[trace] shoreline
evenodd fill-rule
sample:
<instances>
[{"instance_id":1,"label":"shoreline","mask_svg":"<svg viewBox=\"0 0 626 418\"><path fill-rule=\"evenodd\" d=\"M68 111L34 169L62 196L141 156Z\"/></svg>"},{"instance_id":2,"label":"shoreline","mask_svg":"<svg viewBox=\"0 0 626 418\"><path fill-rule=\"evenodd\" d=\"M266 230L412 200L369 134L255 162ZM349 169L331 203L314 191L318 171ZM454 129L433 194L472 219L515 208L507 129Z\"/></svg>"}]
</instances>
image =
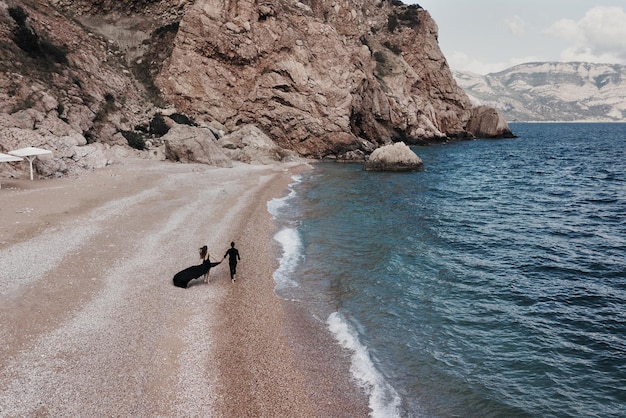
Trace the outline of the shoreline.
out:
<instances>
[{"instance_id":1,"label":"shoreline","mask_svg":"<svg viewBox=\"0 0 626 418\"><path fill-rule=\"evenodd\" d=\"M68 414L194 416L369 416L367 397L351 377L349 354L343 352L324 325L314 322L301 308L274 295L273 276L279 254L273 236L276 227L267 208L267 202L285 192L294 170L303 170L304 163L266 166L237 165L230 169L139 160L133 160L89 173L83 177L45 180L3 180L0 196L0 269L9 275L0 279L0 336L5 343L0 350L0 415L21 416ZM209 285L194 280L188 289L175 289L170 278L182 268L198 263L197 247L207 244L213 261L220 261L231 240L235 241L242 254L236 283L230 283L227 264L212 268Z\"/></svg>"},{"instance_id":2,"label":"shoreline","mask_svg":"<svg viewBox=\"0 0 626 418\"><path fill-rule=\"evenodd\" d=\"M290 176L281 178L280 184L273 184L262 199L263 205L256 206L254 215L245 217L251 221L241 226L238 239L244 236L260 236L260 241L273 243L250 253L242 250L242 260L238 266L238 278L235 286L230 289L219 308L217 356L219 373L218 382L219 416L232 417L266 416L331 417L369 417L368 397L357 385L350 371L350 354L341 348L324 324L314 320L304 307L276 296L273 275L278 266L280 248L273 238L278 228L266 206L272 198L282 197L291 181ZM254 274L258 268L264 274Z\"/></svg>"}]
</instances>

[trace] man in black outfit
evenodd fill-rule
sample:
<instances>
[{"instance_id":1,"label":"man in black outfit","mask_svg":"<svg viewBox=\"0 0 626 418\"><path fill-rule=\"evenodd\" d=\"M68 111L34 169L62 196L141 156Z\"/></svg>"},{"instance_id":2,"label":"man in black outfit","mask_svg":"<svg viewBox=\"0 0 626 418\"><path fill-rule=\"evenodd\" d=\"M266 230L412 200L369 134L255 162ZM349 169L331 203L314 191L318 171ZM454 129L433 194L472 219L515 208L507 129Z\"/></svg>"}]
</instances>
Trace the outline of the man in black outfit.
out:
<instances>
[{"instance_id":1,"label":"man in black outfit","mask_svg":"<svg viewBox=\"0 0 626 418\"><path fill-rule=\"evenodd\" d=\"M235 243L231 241L231 248L227 250L226 255L225 253L224 258L229 257L229 262L231 281L233 282L235 281L236 269L237 263L240 258L239 252L235 247Z\"/></svg>"}]
</instances>

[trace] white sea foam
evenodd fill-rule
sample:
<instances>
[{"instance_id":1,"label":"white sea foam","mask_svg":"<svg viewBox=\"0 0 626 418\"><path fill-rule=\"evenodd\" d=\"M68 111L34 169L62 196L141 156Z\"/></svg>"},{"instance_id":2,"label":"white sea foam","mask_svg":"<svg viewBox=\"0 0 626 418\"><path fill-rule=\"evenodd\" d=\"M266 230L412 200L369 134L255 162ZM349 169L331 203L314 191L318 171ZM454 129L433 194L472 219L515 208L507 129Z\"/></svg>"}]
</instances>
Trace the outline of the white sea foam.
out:
<instances>
[{"instance_id":1,"label":"white sea foam","mask_svg":"<svg viewBox=\"0 0 626 418\"><path fill-rule=\"evenodd\" d=\"M293 175L292 178L293 182L288 186L289 192L286 196L279 198L275 198L267 202L267 207L268 211L273 217L275 220L279 215L281 209L287 205L289 201L297 195L296 191L293 188L294 185L299 183L303 178L299 175Z\"/></svg>"},{"instance_id":2,"label":"white sea foam","mask_svg":"<svg viewBox=\"0 0 626 418\"><path fill-rule=\"evenodd\" d=\"M351 365L351 372L358 382L369 393L369 406L371 410L371 416L374 418L385 418L400 417L399 409L401 401L400 397L394 389L388 384L380 373L375 367L370 357L368 349L359 340L357 332L353 329L340 313L334 311L327 320L327 325L341 346L352 352Z\"/></svg>"},{"instance_id":3,"label":"white sea foam","mask_svg":"<svg viewBox=\"0 0 626 418\"><path fill-rule=\"evenodd\" d=\"M279 268L272 274L276 284L276 290L279 290L291 287L297 287L298 285L291 277L303 257L303 253L302 242L297 228L287 227L277 233L274 238L281 246L282 250L282 254L279 260ZM298 193L292 187L302 181L302 176L295 174L292 178L293 182L288 186L289 192L285 197L270 200L267 204L268 212L276 219L280 216L281 210L288 205L290 200L294 198Z\"/></svg>"},{"instance_id":4,"label":"white sea foam","mask_svg":"<svg viewBox=\"0 0 626 418\"><path fill-rule=\"evenodd\" d=\"M290 278L303 257L303 248L299 233L296 228L284 228L273 237L282 246L282 255L279 259L279 268L273 273L273 277L276 283L276 289L278 290L290 287L298 287L297 283Z\"/></svg>"},{"instance_id":5,"label":"white sea foam","mask_svg":"<svg viewBox=\"0 0 626 418\"><path fill-rule=\"evenodd\" d=\"M299 175L293 175L292 177L293 183L291 185L297 184L301 182L302 180L302 175L301 175L297 174Z\"/></svg>"}]
</instances>

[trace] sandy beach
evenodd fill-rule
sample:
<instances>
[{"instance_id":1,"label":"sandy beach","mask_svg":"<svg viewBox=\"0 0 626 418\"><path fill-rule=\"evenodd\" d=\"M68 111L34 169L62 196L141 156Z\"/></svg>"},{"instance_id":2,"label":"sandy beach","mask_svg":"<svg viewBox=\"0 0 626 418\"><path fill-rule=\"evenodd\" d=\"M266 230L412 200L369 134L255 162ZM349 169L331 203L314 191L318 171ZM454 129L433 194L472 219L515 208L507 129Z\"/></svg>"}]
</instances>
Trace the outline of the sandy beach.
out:
<instances>
[{"instance_id":1,"label":"sandy beach","mask_svg":"<svg viewBox=\"0 0 626 418\"><path fill-rule=\"evenodd\" d=\"M307 168L304 164L257 166L238 164L231 168L132 159L76 178L27 180L2 179L0 198L0 417L67 416L268 417L368 417L368 398L351 377L349 355L337 345L323 323L314 320L296 304L276 298L272 273L277 269L280 249L272 237L276 231L266 205L270 199L283 196L293 174ZM194 280L186 290L172 286L173 274L199 262L198 248L207 244L212 261L220 261L233 240L242 256L235 284L230 281L227 260L211 270L209 284Z\"/></svg>"}]
</instances>

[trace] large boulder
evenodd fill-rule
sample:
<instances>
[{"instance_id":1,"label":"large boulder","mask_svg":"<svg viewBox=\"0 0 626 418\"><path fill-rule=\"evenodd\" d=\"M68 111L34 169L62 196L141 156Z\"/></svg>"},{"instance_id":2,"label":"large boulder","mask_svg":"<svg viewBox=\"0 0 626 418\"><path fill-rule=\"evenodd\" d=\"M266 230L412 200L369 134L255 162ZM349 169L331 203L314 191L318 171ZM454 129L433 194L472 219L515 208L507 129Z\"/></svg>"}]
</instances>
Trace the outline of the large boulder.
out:
<instances>
[{"instance_id":1,"label":"large boulder","mask_svg":"<svg viewBox=\"0 0 626 418\"><path fill-rule=\"evenodd\" d=\"M250 164L271 164L277 162L283 161L288 158L296 158L297 154L292 151L286 150L276 145L276 143L258 128L253 125L245 125L237 130L224 136L218 140L219 145L223 148L224 153L233 160L239 161Z\"/></svg>"},{"instance_id":2,"label":"large boulder","mask_svg":"<svg viewBox=\"0 0 626 418\"><path fill-rule=\"evenodd\" d=\"M183 125L177 124L173 124L167 134L162 137L165 148L165 157L170 160L191 163L200 163L222 167L233 167L232 160L225 155L211 130L207 128Z\"/></svg>"},{"instance_id":3,"label":"large boulder","mask_svg":"<svg viewBox=\"0 0 626 418\"><path fill-rule=\"evenodd\" d=\"M394 144L381 147L375 150L364 164L364 170L369 171L418 171L423 169L423 162L420 157L415 154L404 142L399 142Z\"/></svg>"},{"instance_id":4,"label":"large boulder","mask_svg":"<svg viewBox=\"0 0 626 418\"><path fill-rule=\"evenodd\" d=\"M478 106L473 109L467 125L466 130L471 133L476 137L481 138L515 138L507 123L496 109L486 106Z\"/></svg>"}]
</instances>

